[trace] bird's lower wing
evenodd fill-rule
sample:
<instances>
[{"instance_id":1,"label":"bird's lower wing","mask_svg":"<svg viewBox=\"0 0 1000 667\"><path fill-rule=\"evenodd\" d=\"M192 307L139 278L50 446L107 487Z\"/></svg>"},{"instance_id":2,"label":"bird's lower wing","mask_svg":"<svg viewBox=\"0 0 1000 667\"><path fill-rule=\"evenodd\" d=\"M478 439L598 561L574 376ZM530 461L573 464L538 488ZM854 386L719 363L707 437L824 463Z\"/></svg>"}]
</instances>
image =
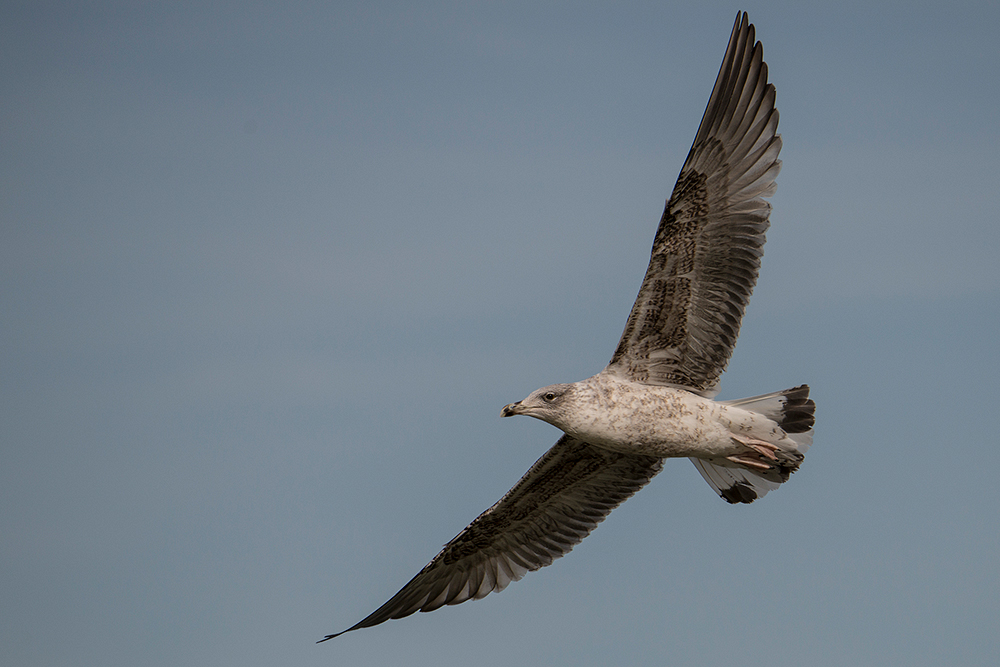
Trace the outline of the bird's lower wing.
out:
<instances>
[{"instance_id":1,"label":"bird's lower wing","mask_svg":"<svg viewBox=\"0 0 1000 667\"><path fill-rule=\"evenodd\" d=\"M473 521L392 598L369 616L347 630L324 637L324 641L349 631L376 625L388 620L484 597L490 592L503 590L508 584L566 554L585 537L616 507L644 486L662 468L662 460L654 457L627 455L605 450L564 435L547 453L542 456L503 498Z\"/></svg>"}]
</instances>

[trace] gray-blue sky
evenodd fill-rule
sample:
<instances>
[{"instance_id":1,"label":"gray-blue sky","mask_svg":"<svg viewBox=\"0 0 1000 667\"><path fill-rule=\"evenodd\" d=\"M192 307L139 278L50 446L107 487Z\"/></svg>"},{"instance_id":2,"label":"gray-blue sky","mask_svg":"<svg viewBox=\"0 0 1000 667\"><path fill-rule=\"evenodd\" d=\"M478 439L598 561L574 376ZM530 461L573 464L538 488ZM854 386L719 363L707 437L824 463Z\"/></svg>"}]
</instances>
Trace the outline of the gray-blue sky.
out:
<instances>
[{"instance_id":1,"label":"gray-blue sky","mask_svg":"<svg viewBox=\"0 0 1000 667\"><path fill-rule=\"evenodd\" d=\"M0 11L0 556L0 663L13 665L430 664L647 664L997 664L1000 586L994 413L1000 297L997 90L996 3L757 3L687 8L664 3L50 3L7 3ZM499 419L499 408L543 384L585 378L607 363L641 279L658 216L694 135L738 8L750 10L777 90L784 160L762 272L722 394L731 398L810 382L819 406L815 445L791 482L751 507L726 506L686 461L676 461L567 557L484 600L396 621L315 647L316 638L349 626L387 599L472 518L499 498L558 435L540 421Z\"/></svg>"}]
</instances>

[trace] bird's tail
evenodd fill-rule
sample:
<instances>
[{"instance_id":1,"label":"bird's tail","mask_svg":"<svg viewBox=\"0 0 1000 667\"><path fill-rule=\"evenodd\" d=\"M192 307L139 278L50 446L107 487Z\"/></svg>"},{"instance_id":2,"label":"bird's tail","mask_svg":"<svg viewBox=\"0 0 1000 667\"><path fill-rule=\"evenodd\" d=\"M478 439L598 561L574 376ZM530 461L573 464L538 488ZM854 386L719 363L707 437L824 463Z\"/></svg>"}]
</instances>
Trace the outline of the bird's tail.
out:
<instances>
[{"instance_id":1,"label":"bird's tail","mask_svg":"<svg viewBox=\"0 0 1000 667\"><path fill-rule=\"evenodd\" d=\"M751 440L749 445L764 454L751 462L749 467L731 459L691 459L702 475L721 497L731 503L749 503L779 486L798 468L812 442L815 408L815 403L809 396L809 385L802 385L784 391L721 403L762 415L775 423L783 430L785 436L777 444Z\"/></svg>"}]
</instances>

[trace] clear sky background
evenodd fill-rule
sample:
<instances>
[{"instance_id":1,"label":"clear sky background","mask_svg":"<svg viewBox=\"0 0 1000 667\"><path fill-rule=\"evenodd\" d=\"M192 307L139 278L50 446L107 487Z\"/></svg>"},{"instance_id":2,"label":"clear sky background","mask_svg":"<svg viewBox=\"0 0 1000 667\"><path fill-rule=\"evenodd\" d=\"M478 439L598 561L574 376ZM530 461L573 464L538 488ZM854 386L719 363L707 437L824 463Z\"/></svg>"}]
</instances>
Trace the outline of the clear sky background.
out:
<instances>
[{"instance_id":1,"label":"clear sky background","mask_svg":"<svg viewBox=\"0 0 1000 667\"><path fill-rule=\"evenodd\" d=\"M6 2L0 11L0 663L11 666L422 665L995 665L1000 663L1000 537L997 435L1000 211L1000 3L983 2L513 3L367 2ZM361 619L391 596L476 515L496 501L558 437L555 428L528 418L500 420L500 407L547 383L587 378L608 362L645 271L653 232L704 110L738 8L750 10L776 88L785 150L762 272L720 398L737 398L809 382L818 405L815 444L792 481L756 504L731 507L716 496L688 461L675 461L565 558L490 597L313 644Z\"/></svg>"}]
</instances>

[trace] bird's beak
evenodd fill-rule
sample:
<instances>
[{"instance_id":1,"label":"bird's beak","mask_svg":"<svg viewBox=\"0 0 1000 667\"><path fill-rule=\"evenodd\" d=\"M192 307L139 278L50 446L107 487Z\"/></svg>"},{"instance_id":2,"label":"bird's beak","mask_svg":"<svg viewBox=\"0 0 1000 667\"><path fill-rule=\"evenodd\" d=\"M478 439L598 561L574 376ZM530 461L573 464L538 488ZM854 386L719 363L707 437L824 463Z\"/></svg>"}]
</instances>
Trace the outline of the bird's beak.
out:
<instances>
[{"instance_id":1,"label":"bird's beak","mask_svg":"<svg viewBox=\"0 0 1000 667\"><path fill-rule=\"evenodd\" d=\"M502 410L501 417L507 417L516 415L521 414L520 410L521 406L521 402L519 400L518 402L506 405Z\"/></svg>"}]
</instances>

